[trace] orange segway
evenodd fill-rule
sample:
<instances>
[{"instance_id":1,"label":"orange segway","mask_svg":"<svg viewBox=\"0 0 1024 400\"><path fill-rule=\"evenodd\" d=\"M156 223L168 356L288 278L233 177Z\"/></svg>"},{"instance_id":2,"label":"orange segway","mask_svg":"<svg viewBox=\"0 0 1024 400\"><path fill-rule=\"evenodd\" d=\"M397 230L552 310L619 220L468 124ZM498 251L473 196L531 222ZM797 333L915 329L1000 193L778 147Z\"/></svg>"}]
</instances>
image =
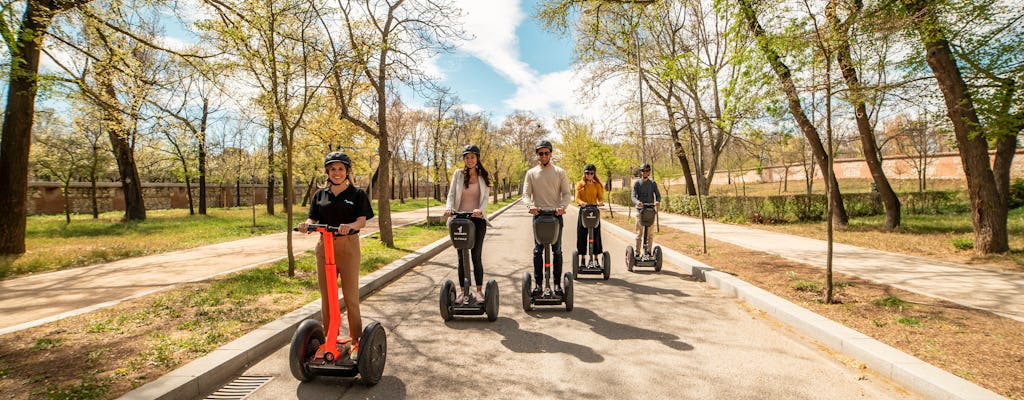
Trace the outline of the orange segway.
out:
<instances>
[{"instance_id":1,"label":"orange segway","mask_svg":"<svg viewBox=\"0 0 1024 400\"><path fill-rule=\"evenodd\" d=\"M329 320L322 323L314 319L306 319L299 325L292 338L289 356L289 364L292 375L300 381L307 382L319 375L349 377L360 376L362 383L368 387L377 384L381 379L386 359L387 343L386 332L379 322L372 322L364 328L359 343L359 352L357 360L350 359L351 343L338 341L341 319L338 291L337 270L334 256L333 237L338 234L338 227L321 224L309 224L307 229L313 229L321 233L324 247L326 277L335 277L327 281L328 311ZM357 234L359 231L350 231L347 235Z\"/></svg>"}]
</instances>

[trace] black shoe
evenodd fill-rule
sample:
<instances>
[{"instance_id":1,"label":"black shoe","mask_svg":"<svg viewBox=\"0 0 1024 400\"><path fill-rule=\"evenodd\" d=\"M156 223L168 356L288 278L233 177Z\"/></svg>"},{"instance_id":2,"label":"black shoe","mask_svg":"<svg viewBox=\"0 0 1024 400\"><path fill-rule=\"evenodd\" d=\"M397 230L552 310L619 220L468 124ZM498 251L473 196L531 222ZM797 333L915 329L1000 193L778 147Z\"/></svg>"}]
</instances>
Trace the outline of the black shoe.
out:
<instances>
[{"instance_id":1,"label":"black shoe","mask_svg":"<svg viewBox=\"0 0 1024 400\"><path fill-rule=\"evenodd\" d=\"M534 296L538 296L542 294L543 293L543 289L539 286L537 286L533 289L532 294Z\"/></svg>"},{"instance_id":2,"label":"black shoe","mask_svg":"<svg viewBox=\"0 0 1024 400\"><path fill-rule=\"evenodd\" d=\"M561 286L555 286L555 287L554 291L555 295L560 297L564 295L564 292Z\"/></svg>"}]
</instances>

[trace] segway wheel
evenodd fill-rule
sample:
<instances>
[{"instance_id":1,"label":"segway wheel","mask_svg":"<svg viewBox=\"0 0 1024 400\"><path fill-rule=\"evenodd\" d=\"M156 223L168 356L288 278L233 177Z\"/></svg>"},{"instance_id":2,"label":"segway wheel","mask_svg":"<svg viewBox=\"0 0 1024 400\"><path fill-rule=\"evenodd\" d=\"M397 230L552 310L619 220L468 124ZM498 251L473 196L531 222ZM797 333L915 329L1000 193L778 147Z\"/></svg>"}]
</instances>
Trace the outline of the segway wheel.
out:
<instances>
[{"instance_id":1,"label":"segway wheel","mask_svg":"<svg viewBox=\"0 0 1024 400\"><path fill-rule=\"evenodd\" d=\"M663 255L660 246L654 246L653 251L655 262L654 269L656 272L660 272L662 268Z\"/></svg>"},{"instance_id":2,"label":"segway wheel","mask_svg":"<svg viewBox=\"0 0 1024 400\"><path fill-rule=\"evenodd\" d=\"M610 263L611 261L610 253L604 250L602 259L603 271L603 279L606 280L610 279L611 267Z\"/></svg>"},{"instance_id":3,"label":"segway wheel","mask_svg":"<svg viewBox=\"0 0 1024 400\"><path fill-rule=\"evenodd\" d=\"M440 313L443 320L446 321L453 319L453 307L456 294L453 282L449 279L443 282L439 297Z\"/></svg>"},{"instance_id":4,"label":"segway wheel","mask_svg":"<svg viewBox=\"0 0 1024 400\"><path fill-rule=\"evenodd\" d=\"M578 251L574 250L572 253L572 271L573 275L577 280L579 275L579 270L580 264Z\"/></svg>"},{"instance_id":5,"label":"segway wheel","mask_svg":"<svg viewBox=\"0 0 1024 400\"><path fill-rule=\"evenodd\" d=\"M568 311L572 311L573 307L574 298L573 277L573 273L566 272L563 276L563 301L567 312Z\"/></svg>"},{"instance_id":6,"label":"segway wheel","mask_svg":"<svg viewBox=\"0 0 1024 400\"><path fill-rule=\"evenodd\" d=\"M376 385L380 380L382 376L386 361L387 349L387 342L386 333L382 325L377 322L373 322L364 328L359 344L360 346L358 358L356 361L362 384L367 387Z\"/></svg>"},{"instance_id":7,"label":"segway wheel","mask_svg":"<svg viewBox=\"0 0 1024 400\"><path fill-rule=\"evenodd\" d=\"M626 247L625 261L628 271L632 272L636 261L634 250L631 245Z\"/></svg>"},{"instance_id":8,"label":"segway wheel","mask_svg":"<svg viewBox=\"0 0 1024 400\"><path fill-rule=\"evenodd\" d=\"M488 321L496 321L498 314L500 301L499 300L499 294L498 285L495 280L490 280L486 283L484 295L485 299L485 309Z\"/></svg>"},{"instance_id":9,"label":"segway wheel","mask_svg":"<svg viewBox=\"0 0 1024 400\"><path fill-rule=\"evenodd\" d=\"M531 291L532 287L532 275L528 272L523 273L522 288L522 303L524 311L532 311L533 308Z\"/></svg>"},{"instance_id":10,"label":"segway wheel","mask_svg":"<svg viewBox=\"0 0 1024 400\"><path fill-rule=\"evenodd\" d=\"M289 354L289 365L292 375L298 380L304 382L312 380L315 376L309 368L308 364L316 354L317 349L325 340L325 336L323 328L320 322L312 319L307 319L302 322L293 334Z\"/></svg>"}]
</instances>

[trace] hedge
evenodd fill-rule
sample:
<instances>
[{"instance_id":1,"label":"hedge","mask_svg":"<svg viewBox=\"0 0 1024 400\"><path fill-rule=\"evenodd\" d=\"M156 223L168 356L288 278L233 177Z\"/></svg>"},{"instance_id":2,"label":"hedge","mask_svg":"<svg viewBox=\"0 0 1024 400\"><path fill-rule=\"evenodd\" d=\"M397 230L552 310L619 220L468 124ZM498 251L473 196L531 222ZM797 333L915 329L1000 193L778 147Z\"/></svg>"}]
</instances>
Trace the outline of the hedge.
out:
<instances>
[{"instance_id":1,"label":"hedge","mask_svg":"<svg viewBox=\"0 0 1024 400\"><path fill-rule=\"evenodd\" d=\"M824 219L827 199L824 194L795 194L789 195L735 197L737 196L719 196L703 197L705 214L709 218L731 222L782 223L805 221L816 221ZM898 194L904 214L942 214L964 212L969 209L961 191L928 191ZM842 195L847 214L851 217L878 215L884 214L884 207L878 193L850 193ZM666 211L685 215L700 216L699 205L696 196L680 195L663 196L661 208ZM611 201L617 204L629 206L631 202L629 190L615 190L610 195Z\"/></svg>"}]
</instances>

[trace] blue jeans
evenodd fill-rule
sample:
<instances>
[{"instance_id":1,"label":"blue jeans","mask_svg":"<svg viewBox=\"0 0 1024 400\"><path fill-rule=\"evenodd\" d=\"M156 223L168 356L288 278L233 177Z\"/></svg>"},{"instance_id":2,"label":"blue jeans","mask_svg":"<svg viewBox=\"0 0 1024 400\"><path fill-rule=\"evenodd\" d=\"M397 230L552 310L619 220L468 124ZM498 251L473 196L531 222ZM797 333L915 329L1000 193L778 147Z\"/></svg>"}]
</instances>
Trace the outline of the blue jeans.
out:
<instances>
[{"instance_id":1,"label":"blue jeans","mask_svg":"<svg viewBox=\"0 0 1024 400\"><path fill-rule=\"evenodd\" d=\"M554 286L561 286L562 260L562 250L561 246L562 240L563 216L556 216L559 223L559 229L557 238L554 244L551 245L553 256L552 262L553 272L552 278ZM543 260L544 246L535 241L535 245L533 251L534 277L537 287L543 287ZM534 221L538 216L534 215Z\"/></svg>"}]
</instances>

